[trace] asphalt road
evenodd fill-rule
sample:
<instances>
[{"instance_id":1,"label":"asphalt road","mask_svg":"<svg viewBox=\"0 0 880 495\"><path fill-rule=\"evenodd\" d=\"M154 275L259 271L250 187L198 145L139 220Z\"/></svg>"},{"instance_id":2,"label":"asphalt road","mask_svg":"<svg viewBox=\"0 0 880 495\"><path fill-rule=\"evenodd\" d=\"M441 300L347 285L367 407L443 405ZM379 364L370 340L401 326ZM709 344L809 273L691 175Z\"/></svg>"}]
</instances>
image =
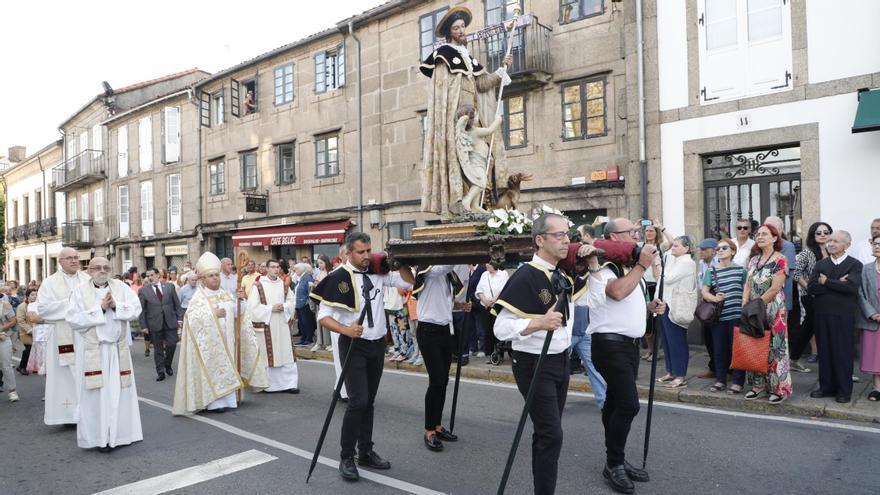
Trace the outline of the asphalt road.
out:
<instances>
[{"instance_id":1,"label":"asphalt road","mask_svg":"<svg viewBox=\"0 0 880 495\"><path fill-rule=\"evenodd\" d=\"M18 377L21 401L12 405L0 394L0 418L3 460L0 464L0 494L93 493L120 487L118 494L158 493L126 485L172 473L151 483L163 488L193 483L167 493L190 494L264 493L365 494L418 493L495 494L523 401L513 386L473 381L462 382L455 432L462 440L447 444L443 453L430 452L422 445L423 397L427 376L386 370L379 393L374 434L377 451L392 462L392 470L375 473L357 483L342 482L335 468L339 453L339 430L344 404L338 407L322 453L330 466L319 464L308 486L304 483L309 463L328 404L334 377L330 363L300 360L300 394L248 394L240 409L223 414L201 414L191 419L170 416L174 379L156 383L150 360L137 351L134 360L145 441L104 454L77 448L74 427L50 427L42 424L42 376ZM877 493L880 482L876 461L880 456L880 427L752 415L682 405L656 404L648 465L653 481L637 485L637 493L678 494L683 493ZM590 395L570 393L563 420L565 441L559 469L558 494L611 493L601 477L604 449L599 411ZM531 493L530 454L531 427L528 423L507 492L511 494ZM640 465L646 408L644 404L630 435L628 458Z\"/></svg>"}]
</instances>

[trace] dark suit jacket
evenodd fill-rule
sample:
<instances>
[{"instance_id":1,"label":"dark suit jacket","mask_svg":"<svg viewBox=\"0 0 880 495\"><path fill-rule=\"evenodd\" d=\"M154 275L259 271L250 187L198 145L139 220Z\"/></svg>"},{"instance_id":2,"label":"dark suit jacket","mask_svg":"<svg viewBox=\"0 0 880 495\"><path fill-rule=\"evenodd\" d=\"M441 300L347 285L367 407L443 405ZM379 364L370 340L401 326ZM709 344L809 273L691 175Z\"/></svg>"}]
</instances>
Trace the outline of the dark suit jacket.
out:
<instances>
[{"instance_id":1,"label":"dark suit jacket","mask_svg":"<svg viewBox=\"0 0 880 495\"><path fill-rule=\"evenodd\" d=\"M859 309L859 286L861 285L862 263L849 255L839 265L835 265L829 256L817 262L810 277L808 288L810 294L814 296L813 309L816 314L831 314L855 317ZM827 278L825 284L819 284L818 279L820 274L824 274ZM848 276L845 282L840 280L844 275Z\"/></svg>"},{"instance_id":2,"label":"dark suit jacket","mask_svg":"<svg viewBox=\"0 0 880 495\"><path fill-rule=\"evenodd\" d=\"M163 297L161 302L156 294L153 284L146 283L139 291L138 295L142 308L140 319L141 328L147 328L152 333L158 334L164 328L175 329L179 328L177 322L183 320L184 310L181 306L175 287L170 283L161 283Z\"/></svg>"}]
</instances>

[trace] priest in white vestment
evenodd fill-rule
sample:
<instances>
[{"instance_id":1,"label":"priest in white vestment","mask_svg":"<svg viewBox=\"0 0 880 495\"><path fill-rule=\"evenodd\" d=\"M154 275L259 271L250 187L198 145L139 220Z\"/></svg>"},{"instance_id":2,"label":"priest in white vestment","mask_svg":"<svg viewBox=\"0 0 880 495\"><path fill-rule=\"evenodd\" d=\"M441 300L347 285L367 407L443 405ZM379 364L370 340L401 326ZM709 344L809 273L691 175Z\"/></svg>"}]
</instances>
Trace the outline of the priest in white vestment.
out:
<instances>
[{"instance_id":1,"label":"priest in white vestment","mask_svg":"<svg viewBox=\"0 0 880 495\"><path fill-rule=\"evenodd\" d=\"M260 347L260 358L268 372L268 386L265 392L279 392L298 393L298 374L293 345L288 323L295 309L295 292L286 287L284 282L280 277L280 264L275 260L268 260L267 265L267 275L254 282L250 290L247 303L247 318L251 319Z\"/></svg>"},{"instance_id":2,"label":"priest in white vestment","mask_svg":"<svg viewBox=\"0 0 880 495\"><path fill-rule=\"evenodd\" d=\"M221 261L212 252L205 252L196 263L196 271L199 281L184 318L174 398L172 412L176 415L190 415L202 410L221 413L237 407L236 392L245 385L257 390L265 388L269 385L265 364L261 365L260 348L251 322L245 318L241 323L240 332L241 355L239 373L236 352L234 315L235 311L234 294L223 288L221 282Z\"/></svg>"},{"instance_id":3,"label":"priest in white vestment","mask_svg":"<svg viewBox=\"0 0 880 495\"><path fill-rule=\"evenodd\" d=\"M90 277L84 272L79 271L79 261L77 253L74 249L65 247L61 250L58 259L61 268L45 280L40 286L37 299L37 311L50 329L46 346L45 368L46 376L44 399L44 424L51 425L75 424L74 415L77 403L77 391L74 378L74 341L73 332L66 320L70 304L70 295L77 286L88 281Z\"/></svg>"},{"instance_id":4,"label":"priest in white vestment","mask_svg":"<svg viewBox=\"0 0 880 495\"><path fill-rule=\"evenodd\" d=\"M98 448L105 453L116 447L143 440L137 393L130 352L131 340L129 323L140 316L141 306L137 295L123 282L110 278L110 263L106 258L96 257L90 261L88 272L91 279L73 290L67 321L75 332L75 377L79 400L75 415L77 422L77 445L82 448Z\"/></svg>"}]
</instances>

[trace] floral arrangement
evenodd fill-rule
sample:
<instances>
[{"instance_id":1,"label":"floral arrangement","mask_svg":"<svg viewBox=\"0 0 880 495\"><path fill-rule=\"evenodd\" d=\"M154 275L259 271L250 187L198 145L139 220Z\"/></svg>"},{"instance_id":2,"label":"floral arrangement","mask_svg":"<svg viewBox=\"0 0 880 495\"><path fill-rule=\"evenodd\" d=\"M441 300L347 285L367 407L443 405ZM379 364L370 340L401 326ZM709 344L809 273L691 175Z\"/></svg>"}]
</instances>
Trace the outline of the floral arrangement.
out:
<instances>
[{"instance_id":1,"label":"floral arrangement","mask_svg":"<svg viewBox=\"0 0 880 495\"><path fill-rule=\"evenodd\" d=\"M570 229L574 225L562 212L546 205L542 204L540 208L535 209L531 218L518 210L514 209L498 209L492 210L491 215L487 222L487 232L491 234L512 235L517 235L530 234L532 229L533 220L546 213L553 213L565 217Z\"/></svg>"}]
</instances>

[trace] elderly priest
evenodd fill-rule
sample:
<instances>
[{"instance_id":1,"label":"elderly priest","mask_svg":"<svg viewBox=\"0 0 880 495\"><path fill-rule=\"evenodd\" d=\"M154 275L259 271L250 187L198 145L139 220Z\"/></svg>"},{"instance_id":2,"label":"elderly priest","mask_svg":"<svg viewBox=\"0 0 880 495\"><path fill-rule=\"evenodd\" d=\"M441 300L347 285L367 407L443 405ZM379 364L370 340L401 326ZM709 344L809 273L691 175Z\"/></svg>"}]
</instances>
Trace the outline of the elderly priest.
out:
<instances>
[{"instance_id":1,"label":"elderly priest","mask_svg":"<svg viewBox=\"0 0 880 495\"><path fill-rule=\"evenodd\" d=\"M131 343L129 322L137 319L141 312L141 306L135 293L123 282L110 278L111 265L106 258L96 257L90 261L88 269L90 280L76 287L73 291L67 321L75 333L75 378L79 399L75 415L77 423L77 443L80 448L98 448L103 452L108 452L117 446L129 444L143 439L136 387L129 347Z\"/></svg>"},{"instance_id":2,"label":"elderly priest","mask_svg":"<svg viewBox=\"0 0 880 495\"><path fill-rule=\"evenodd\" d=\"M203 410L220 413L237 406L236 391L246 385L259 389L265 388L269 385L265 366L258 366L260 349L250 320L244 317L240 327L241 367L237 369L234 316L235 312L235 301L230 293L221 287L221 260L211 252L205 252L196 263L196 271L199 281L184 317L177 376L172 412L176 415L187 415Z\"/></svg>"}]
</instances>

